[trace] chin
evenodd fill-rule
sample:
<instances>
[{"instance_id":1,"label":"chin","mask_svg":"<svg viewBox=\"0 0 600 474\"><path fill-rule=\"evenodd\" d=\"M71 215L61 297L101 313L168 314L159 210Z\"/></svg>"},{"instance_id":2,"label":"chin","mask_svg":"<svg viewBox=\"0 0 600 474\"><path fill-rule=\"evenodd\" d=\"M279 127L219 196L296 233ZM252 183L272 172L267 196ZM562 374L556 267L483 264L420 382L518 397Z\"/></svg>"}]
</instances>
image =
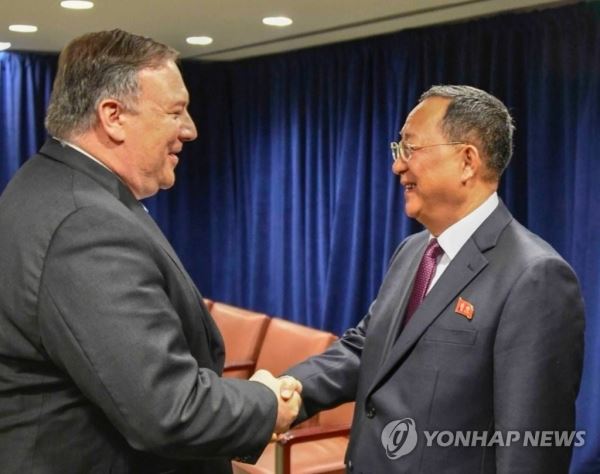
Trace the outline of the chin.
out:
<instances>
[{"instance_id":1,"label":"chin","mask_svg":"<svg viewBox=\"0 0 600 474\"><path fill-rule=\"evenodd\" d=\"M405 204L405 212L406 216L410 218L417 219L419 214L418 210L413 206L412 207L409 203Z\"/></svg>"},{"instance_id":2,"label":"chin","mask_svg":"<svg viewBox=\"0 0 600 474\"><path fill-rule=\"evenodd\" d=\"M168 170L164 170L164 174L160 177L159 182L160 189L168 189L172 187L175 183L176 179L176 176L173 168Z\"/></svg>"},{"instance_id":3,"label":"chin","mask_svg":"<svg viewBox=\"0 0 600 474\"><path fill-rule=\"evenodd\" d=\"M175 182L174 178L172 181L166 182L161 183L160 188L161 190L165 190L169 189L173 187L175 183Z\"/></svg>"}]
</instances>

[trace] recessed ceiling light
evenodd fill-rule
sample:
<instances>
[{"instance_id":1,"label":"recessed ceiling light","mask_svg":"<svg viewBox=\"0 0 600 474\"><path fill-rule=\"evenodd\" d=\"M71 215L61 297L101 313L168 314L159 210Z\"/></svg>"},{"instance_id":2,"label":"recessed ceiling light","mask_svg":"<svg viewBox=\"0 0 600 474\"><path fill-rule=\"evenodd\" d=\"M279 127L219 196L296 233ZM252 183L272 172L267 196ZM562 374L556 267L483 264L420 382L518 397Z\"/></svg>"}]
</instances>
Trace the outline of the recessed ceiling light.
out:
<instances>
[{"instance_id":1,"label":"recessed ceiling light","mask_svg":"<svg viewBox=\"0 0 600 474\"><path fill-rule=\"evenodd\" d=\"M65 0L60 3L61 7L69 9L89 9L93 8L94 4L92 1L74 0Z\"/></svg>"},{"instance_id":2,"label":"recessed ceiling light","mask_svg":"<svg viewBox=\"0 0 600 474\"><path fill-rule=\"evenodd\" d=\"M5 50L11 47L11 43L9 42L0 42L0 51Z\"/></svg>"},{"instance_id":3,"label":"recessed ceiling light","mask_svg":"<svg viewBox=\"0 0 600 474\"><path fill-rule=\"evenodd\" d=\"M278 16L276 17L266 17L262 19L263 24L271 26L275 26L282 27L291 25L293 22L290 18L282 16Z\"/></svg>"},{"instance_id":4,"label":"recessed ceiling light","mask_svg":"<svg viewBox=\"0 0 600 474\"><path fill-rule=\"evenodd\" d=\"M213 42L213 38L206 36L191 36L186 39L187 44L198 45L208 45L212 43Z\"/></svg>"},{"instance_id":5,"label":"recessed ceiling light","mask_svg":"<svg viewBox=\"0 0 600 474\"><path fill-rule=\"evenodd\" d=\"M15 32L28 33L32 33L37 31L38 30L37 26L33 25L13 24L14 25L9 25L9 30Z\"/></svg>"}]
</instances>

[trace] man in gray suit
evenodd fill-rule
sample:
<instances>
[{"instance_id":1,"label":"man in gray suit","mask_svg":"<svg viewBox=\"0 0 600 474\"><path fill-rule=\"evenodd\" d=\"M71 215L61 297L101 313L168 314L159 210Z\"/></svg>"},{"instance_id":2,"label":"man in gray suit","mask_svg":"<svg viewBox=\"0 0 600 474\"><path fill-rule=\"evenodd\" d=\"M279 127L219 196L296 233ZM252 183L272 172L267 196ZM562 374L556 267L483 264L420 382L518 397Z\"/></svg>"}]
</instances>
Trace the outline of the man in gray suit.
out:
<instances>
[{"instance_id":1,"label":"man in gray suit","mask_svg":"<svg viewBox=\"0 0 600 474\"><path fill-rule=\"evenodd\" d=\"M285 387L264 371L251 381L220 378L224 361L223 341L195 286L171 246L138 200L174 185L174 171L183 143L196 138L196 129L187 111L189 97L176 63L177 52L150 39L116 30L85 35L73 41L61 54L46 124L52 138L21 168L0 197L0 467L1 473L231 473L230 458L237 457L249 463L258 457L274 431L285 431L297 414L300 401L293 382L284 402Z\"/></svg>"},{"instance_id":2,"label":"man in gray suit","mask_svg":"<svg viewBox=\"0 0 600 474\"><path fill-rule=\"evenodd\" d=\"M493 474L567 474L572 445L585 441L582 433L574 433L575 401L581 377L583 342L583 307L576 275L548 244L515 221L496 194L499 180L512 155L513 124L507 108L495 97L468 86L436 86L427 91L407 118L398 143L392 143L393 169L404 188L406 214L422 223L427 229L404 240L396 250L377 296L364 319L329 350L289 370L303 385L301 418L344 401L357 400L346 461L349 473Z\"/></svg>"}]
</instances>

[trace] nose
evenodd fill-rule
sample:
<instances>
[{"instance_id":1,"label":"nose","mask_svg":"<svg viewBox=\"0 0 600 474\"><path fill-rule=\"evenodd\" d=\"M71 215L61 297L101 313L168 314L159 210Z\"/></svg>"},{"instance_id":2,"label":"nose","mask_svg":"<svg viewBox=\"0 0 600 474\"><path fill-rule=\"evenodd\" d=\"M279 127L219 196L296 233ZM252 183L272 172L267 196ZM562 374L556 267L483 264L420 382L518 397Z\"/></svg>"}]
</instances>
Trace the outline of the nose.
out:
<instances>
[{"instance_id":1,"label":"nose","mask_svg":"<svg viewBox=\"0 0 600 474\"><path fill-rule=\"evenodd\" d=\"M396 159L392 164L392 171L394 174L399 176L403 173L408 169L407 164L404 160L400 159Z\"/></svg>"},{"instance_id":2,"label":"nose","mask_svg":"<svg viewBox=\"0 0 600 474\"><path fill-rule=\"evenodd\" d=\"M195 125L192 119L187 110L186 110L183 118L182 123L180 130L180 137L179 137L182 142L187 141L194 141L197 137L197 130Z\"/></svg>"}]
</instances>

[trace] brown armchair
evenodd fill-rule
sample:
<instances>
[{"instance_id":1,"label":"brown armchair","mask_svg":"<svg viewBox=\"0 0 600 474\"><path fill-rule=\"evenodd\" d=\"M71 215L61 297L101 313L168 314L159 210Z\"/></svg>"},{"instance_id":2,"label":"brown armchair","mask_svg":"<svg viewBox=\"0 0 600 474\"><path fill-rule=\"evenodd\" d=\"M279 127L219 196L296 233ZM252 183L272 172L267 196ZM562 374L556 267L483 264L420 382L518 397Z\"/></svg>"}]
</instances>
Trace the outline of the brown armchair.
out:
<instances>
[{"instance_id":1,"label":"brown armchair","mask_svg":"<svg viewBox=\"0 0 600 474\"><path fill-rule=\"evenodd\" d=\"M322 352L337 338L333 334L274 317L268 327L256 361L255 370L265 369L277 376L293 365L302 361L308 357Z\"/></svg>"},{"instance_id":2,"label":"brown armchair","mask_svg":"<svg viewBox=\"0 0 600 474\"><path fill-rule=\"evenodd\" d=\"M238 462L233 463L234 474L326 474L344 473L344 458L352 416L354 403L349 403L331 410L325 411L290 430L280 441L269 444L256 464L252 465ZM278 376L291 366L311 356L322 352L336 339L333 334L303 326L277 318L272 318L259 353L255 369L266 369Z\"/></svg>"},{"instance_id":3,"label":"brown armchair","mask_svg":"<svg viewBox=\"0 0 600 474\"><path fill-rule=\"evenodd\" d=\"M225 377L248 378L252 375L257 359L270 319L267 315L247 310L223 303L215 302L212 305L211 313L223 337L225 346L226 356L224 372Z\"/></svg>"},{"instance_id":4,"label":"brown armchair","mask_svg":"<svg viewBox=\"0 0 600 474\"><path fill-rule=\"evenodd\" d=\"M345 474L344 457L348 442L354 407L354 403L347 403L333 409L321 412L318 416L318 424L314 426L293 428L282 436L280 440L267 446L256 465L250 466L250 469L238 471L238 466L234 465L234 474Z\"/></svg>"},{"instance_id":5,"label":"brown armchair","mask_svg":"<svg viewBox=\"0 0 600 474\"><path fill-rule=\"evenodd\" d=\"M211 299L205 298L203 298L203 301L205 305L209 312L212 310L212 307L214 303Z\"/></svg>"}]
</instances>

